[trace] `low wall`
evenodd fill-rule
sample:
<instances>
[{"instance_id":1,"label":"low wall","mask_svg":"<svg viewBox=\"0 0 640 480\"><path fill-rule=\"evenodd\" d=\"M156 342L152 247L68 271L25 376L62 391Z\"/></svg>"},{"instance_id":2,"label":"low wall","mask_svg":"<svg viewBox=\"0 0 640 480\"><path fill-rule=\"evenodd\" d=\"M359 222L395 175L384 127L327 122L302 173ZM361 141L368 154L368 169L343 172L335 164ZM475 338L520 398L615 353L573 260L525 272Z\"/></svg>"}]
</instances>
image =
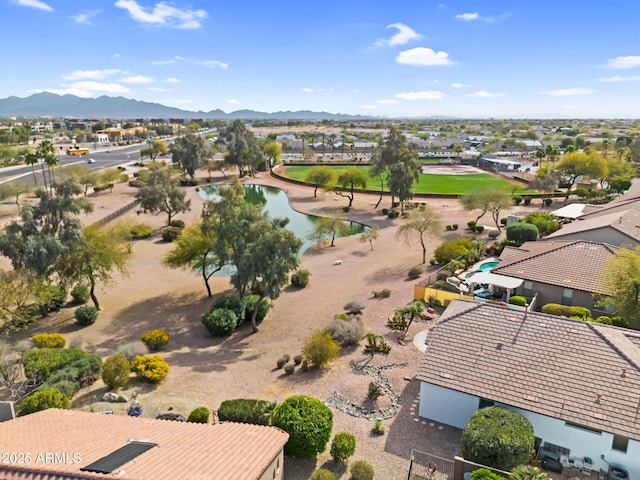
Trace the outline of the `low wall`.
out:
<instances>
[{"instance_id":1,"label":"low wall","mask_svg":"<svg viewBox=\"0 0 640 480\"><path fill-rule=\"evenodd\" d=\"M473 300L473 296L466 295L459 293L455 293L443 290L416 285L414 288L414 300L421 300L427 303L431 303L430 299L433 299L435 304L445 307L454 299Z\"/></svg>"}]
</instances>

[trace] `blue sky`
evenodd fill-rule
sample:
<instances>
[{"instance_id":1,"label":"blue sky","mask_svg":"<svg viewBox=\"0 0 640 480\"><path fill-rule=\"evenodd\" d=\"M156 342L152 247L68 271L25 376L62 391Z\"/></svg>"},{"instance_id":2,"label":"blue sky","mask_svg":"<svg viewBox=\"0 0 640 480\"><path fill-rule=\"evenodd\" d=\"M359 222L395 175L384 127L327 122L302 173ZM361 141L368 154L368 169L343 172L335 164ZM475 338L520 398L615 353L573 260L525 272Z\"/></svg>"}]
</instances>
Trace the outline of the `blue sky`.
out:
<instances>
[{"instance_id":1,"label":"blue sky","mask_svg":"<svg viewBox=\"0 0 640 480\"><path fill-rule=\"evenodd\" d=\"M92 97L104 95L127 97L195 111L252 109L262 111L309 110L381 116L538 117L640 117L640 2L636 0L530 0L526 1L334 0L169 1L141 0L0 0L0 29L3 34L3 72L0 82L0 99L12 95L23 97L42 91Z\"/></svg>"}]
</instances>

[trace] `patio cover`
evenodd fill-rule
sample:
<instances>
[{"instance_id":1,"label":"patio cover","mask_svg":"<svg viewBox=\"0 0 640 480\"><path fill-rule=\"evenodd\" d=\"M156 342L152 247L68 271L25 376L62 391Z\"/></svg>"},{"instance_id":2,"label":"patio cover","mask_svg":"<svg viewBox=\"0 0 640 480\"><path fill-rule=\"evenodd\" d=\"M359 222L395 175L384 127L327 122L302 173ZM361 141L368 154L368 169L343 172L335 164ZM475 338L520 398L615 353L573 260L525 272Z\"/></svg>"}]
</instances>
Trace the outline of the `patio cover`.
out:
<instances>
[{"instance_id":1,"label":"patio cover","mask_svg":"<svg viewBox=\"0 0 640 480\"><path fill-rule=\"evenodd\" d=\"M518 287L523 283L522 279L496 274L478 271L474 273L471 277L467 279L467 283L480 284L487 284L509 289L514 289Z\"/></svg>"},{"instance_id":2,"label":"patio cover","mask_svg":"<svg viewBox=\"0 0 640 480\"><path fill-rule=\"evenodd\" d=\"M574 204L569 204L558 209L550 213L556 216L562 218L566 218L575 219L581 216L584 208L587 204L577 203L572 203Z\"/></svg>"}]
</instances>

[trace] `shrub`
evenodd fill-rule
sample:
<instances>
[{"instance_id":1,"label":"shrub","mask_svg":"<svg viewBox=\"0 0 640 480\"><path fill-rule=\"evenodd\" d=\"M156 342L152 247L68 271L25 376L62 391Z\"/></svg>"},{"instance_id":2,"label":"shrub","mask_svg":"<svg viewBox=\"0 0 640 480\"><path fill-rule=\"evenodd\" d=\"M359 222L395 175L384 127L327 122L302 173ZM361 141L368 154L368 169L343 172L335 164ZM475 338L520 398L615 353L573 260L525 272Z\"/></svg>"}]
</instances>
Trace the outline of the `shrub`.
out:
<instances>
[{"instance_id":1,"label":"shrub","mask_svg":"<svg viewBox=\"0 0 640 480\"><path fill-rule=\"evenodd\" d=\"M286 363L287 365L288 360L283 357L280 357L277 361L277 369L281 369L283 368Z\"/></svg>"},{"instance_id":2,"label":"shrub","mask_svg":"<svg viewBox=\"0 0 640 480\"><path fill-rule=\"evenodd\" d=\"M293 357L293 360L295 365L299 365L301 364L303 360L303 356L299 354Z\"/></svg>"},{"instance_id":3,"label":"shrub","mask_svg":"<svg viewBox=\"0 0 640 480\"><path fill-rule=\"evenodd\" d=\"M130 234L132 238L137 240L144 239L150 237L153 231L152 227L148 225L144 224L136 224L131 227Z\"/></svg>"},{"instance_id":4,"label":"shrub","mask_svg":"<svg viewBox=\"0 0 640 480\"><path fill-rule=\"evenodd\" d=\"M387 288L385 288L379 291L374 291L372 292L373 296L373 298L377 298L381 299L383 298L387 298L391 296L391 290Z\"/></svg>"},{"instance_id":5,"label":"shrub","mask_svg":"<svg viewBox=\"0 0 640 480\"><path fill-rule=\"evenodd\" d=\"M378 383L374 382L370 382L368 386L367 398L374 401L376 400L380 397L384 395L384 393L382 388Z\"/></svg>"},{"instance_id":6,"label":"shrub","mask_svg":"<svg viewBox=\"0 0 640 480\"><path fill-rule=\"evenodd\" d=\"M319 468L321 469L314 470L309 478L309 480L335 480L335 474L329 470L323 468Z\"/></svg>"},{"instance_id":7,"label":"shrub","mask_svg":"<svg viewBox=\"0 0 640 480\"><path fill-rule=\"evenodd\" d=\"M549 303L542 306L541 311L542 313L559 316L571 317L571 310L569 306L560 305L560 304Z\"/></svg>"},{"instance_id":8,"label":"shrub","mask_svg":"<svg viewBox=\"0 0 640 480\"><path fill-rule=\"evenodd\" d=\"M350 315L361 315L363 310L367 307L361 302L355 301L351 301L346 304L343 308L349 316Z\"/></svg>"},{"instance_id":9,"label":"shrub","mask_svg":"<svg viewBox=\"0 0 640 480\"><path fill-rule=\"evenodd\" d=\"M543 472L537 467L533 465L521 465L516 467L511 471L511 475L509 478L512 480L550 480L550 478L547 474ZM502 480L503 477L498 476L497 480Z\"/></svg>"},{"instance_id":10,"label":"shrub","mask_svg":"<svg viewBox=\"0 0 640 480\"><path fill-rule=\"evenodd\" d=\"M229 421L259 425L269 425L271 422L271 418L276 407L276 403L263 400L245 399L224 400L220 405L218 412L218 417L220 421Z\"/></svg>"},{"instance_id":11,"label":"shrub","mask_svg":"<svg viewBox=\"0 0 640 480\"><path fill-rule=\"evenodd\" d=\"M515 205L519 205L523 201L523 197L521 196L516 196L513 198Z\"/></svg>"},{"instance_id":12,"label":"shrub","mask_svg":"<svg viewBox=\"0 0 640 480\"><path fill-rule=\"evenodd\" d=\"M613 325L619 327L625 328L629 328L629 323L627 319L621 316L615 316L611 318L611 320Z\"/></svg>"},{"instance_id":13,"label":"shrub","mask_svg":"<svg viewBox=\"0 0 640 480\"><path fill-rule=\"evenodd\" d=\"M540 238L552 233L560 229L561 227L560 223L557 217L551 213L532 213L528 215L524 218L524 222L535 225L537 227Z\"/></svg>"},{"instance_id":14,"label":"shrub","mask_svg":"<svg viewBox=\"0 0 640 480\"><path fill-rule=\"evenodd\" d=\"M490 230L488 233L488 237L493 240L497 239L499 237L500 233L500 231L496 230Z\"/></svg>"},{"instance_id":15,"label":"shrub","mask_svg":"<svg viewBox=\"0 0 640 480\"><path fill-rule=\"evenodd\" d=\"M289 434L289 439L284 448L287 455L299 458L306 458L311 457L325 450L330 437L333 424L333 412L318 399L302 395L289 397L275 409L272 419L272 425L280 428Z\"/></svg>"},{"instance_id":16,"label":"shrub","mask_svg":"<svg viewBox=\"0 0 640 480\"><path fill-rule=\"evenodd\" d=\"M162 348L167 345L170 339L170 335L167 331L159 329L154 329L143 333L141 336L141 340L146 346L149 350L154 351L158 350Z\"/></svg>"},{"instance_id":17,"label":"shrub","mask_svg":"<svg viewBox=\"0 0 640 480\"><path fill-rule=\"evenodd\" d=\"M345 461L350 457L354 455L356 448L356 441L355 436L347 432L339 432L333 438L330 449L330 454L335 463L341 463Z\"/></svg>"},{"instance_id":18,"label":"shrub","mask_svg":"<svg viewBox=\"0 0 640 480\"><path fill-rule=\"evenodd\" d=\"M23 400L19 408L19 415L21 416L26 415L51 408L69 409L71 405L70 399L55 388L48 388L37 391Z\"/></svg>"},{"instance_id":19,"label":"shrub","mask_svg":"<svg viewBox=\"0 0 640 480\"><path fill-rule=\"evenodd\" d=\"M532 198L530 197L524 197L524 205L526 206L530 205L530 204L532 200Z\"/></svg>"},{"instance_id":20,"label":"shrub","mask_svg":"<svg viewBox=\"0 0 640 480\"><path fill-rule=\"evenodd\" d=\"M548 197L546 198L544 198L543 201L545 206L548 207L553 203L553 199Z\"/></svg>"},{"instance_id":21,"label":"shrub","mask_svg":"<svg viewBox=\"0 0 640 480\"><path fill-rule=\"evenodd\" d=\"M357 345L361 339L364 333L364 328L362 322L359 320L355 319L353 320L334 320L327 328L332 338L342 346Z\"/></svg>"},{"instance_id":22,"label":"shrub","mask_svg":"<svg viewBox=\"0 0 640 480\"><path fill-rule=\"evenodd\" d=\"M579 306L571 306L569 307L570 311L570 317L578 317L582 319L586 319L590 320L592 317L591 312L588 308Z\"/></svg>"},{"instance_id":23,"label":"shrub","mask_svg":"<svg viewBox=\"0 0 640 480\"><path fill-rule=\"evenodd\" d=\"M131 362L131 370L136 373L137 376L146 380L157 383L163 380L169 372L170 368L169 366L162 356L155 354L156 355L138 356Z\"/></svg>"},{"instance_id":24,"label":"shrub","mask_svg":"<svg viewBox=\"0 0 640 480\"><path fill-rule=\"evenodd\" d=\"M391 219L394 219L398 217L400 212L394 209L392 209L387 212L387 217Z\"/></svg>"},{"instance_id":25,"label":"shrub","mask_svg":"<svg viewBox=\"0 0 640 480\"><path fill-rule=\"evenodd\" d=\"M240 298L234 295L227 296L223 296L216 298L212 306L211 310L219 308L223 308L228 309L233 311L239 319L244 317L245 313L244 312L242 301Z\"/></svg>"},{"instance_id":26,"label":"shrub","mask_svg":"<svg viewBox=\"0 0 640 480\"><path fill-rule=\"evenodd\" d=\"M539 234L538 228L534 225L529 223L521 222L514 222L506 228L506 234L507 240L523 243L527 241L537 241Z\"/></svg>"},{"instance_id":27,"label":"shrub","mask_svg":"<svg viewBox=\"0 0 640 480\"><path fill-rule=\"evenodd\" d=\"M434 251L434 256L436 263L444 265L461 256L469 250L474 250L472 238L460 238L454 240L446 241L440 244Z\"/></svg>"},{"instance_id":28,"label":"shrub","mask_svg":"<svg viewBox=\"0 0 640 480\"><path fill-rule=\"evenodd\" d=\"M501 470L509 471L518 465L527 464L534 446L534 437L532 424L525 417L514 411L499 407L486 407L475 412L466 424L461 436L460 445L464 458L468 460Z\"/></svg>"},{"instance_id":29,"label":"shrub","mask_svg":"<svg viewBox=\"0 0 640 480\"><path fill-rule=\"evenodd\" d=\"M418 278L423 272L423 267L421 266L414 266L409 269L408 273L408 277L411 279Z\"/></svg>"},{"instance_id":30,"label":"shrub","mask_svg":"<svg viewBox=\"0 0 640 480\"><path fill-rule=\"evenodd\" d=\"M505 478L497 474L486 468L479 468L471 473L470 480L501 480Z\"/></svg>"},{"instance_id":31,"label":"shrub","mask_svg":"<svg viewBox=\"0 0 640 480\"><path fill-rule=\"evenodd\" d=\"M193 423L199 423L206 424L209 422L210 414L210 410L203 406L195 408L191 411L188 417L187 421Z\"/></svg>"},{"instance_id":32,"label":"shrub","mask_svg":"<svg viewBox=\"0 0 640 480\"><path fill-rule=\"evenodd\" d=\"M457 230L459 226L458 224L452 224L452 230Z\"/></svg>"},{"instance_id":33,"label":"shrub","mask_svg":"<svg viewBox=\"0 0 640 480\"><path fill-rule=\"evenodd\" d=\"M66 305L67 296L68 296L66 289L64 287L55 285L45 285L44 288L44 292L47 299L44 307L49 311L58 311Z\"/></svg>"},{"instance_id":34,"label":"shrub","mask_svg":"<svg viewBox=\"0 0 640 480\"><path fill-rule=\"evenodd\" d=\"M130 342L122 345L117 348L115 353L118 354L124 355L130 363L136 356L142 356L148 354L148 349L145 344L140 341Z\"/></svg>"},{"instance_id":35,"label":"shrub","mask_svg":"<svg viewBox=\"0 0 640 480\"><path fill-rule=\"evenodd\" d=\"M481 225L477 225L475 228L475 232L480 233L482 233L484 231L485 227Z\"/></svg>"},{"instance_id":36,"label":"shrub","mask_svg":"<svg viewBox=\"0 0 640 480\"><path fill-rule=\"evenodd\" d=\"M102 375L102 379L106 386L113 390L126 386L130 377L131 369L129 360L123 354L116 354L107 358L103 364Z\"/></svg>"},{"instance_id":37,"label":"shrub","mask_svg":"<svg viewBox=\"0 0 640 480\"><path fill-rule=\"evenodd\" d=\"M86 355L82 350L73 348L40 348L26 351L22 357L25 373L29 375L34 375L38 382L46 382L52 374L68 365Z\"/></svg>"},{"instance_id":38,"label":"shrub","mask_svg":"<svg viewBox=\"0 0 640 480\"><path fill-rule=\"evenodd\" d=\"M169 224L170 227L173 227L181 229L181 230L185 228L185 223L183 220L177 219L173 219Z\"/></svg>"},{"instance_id":39,"label":"shrub","mask_svg":"<svg viewBox=\"0 0 640 480\"><path fill-rule=\"evenodd\" d=\"M77 323L82 326L88 326L94 324L98 316L98 311L96 307L87 305L79 307L75 310L74 315Z\"/></svg>"},{"instance_id":40,"label":"shrub","mask_svg":"<svg viewBox=\"0 0 640 480\"><path fill-rule=\"evenodd\" d=\"M295 369L295 365L290 363L288 363L284 366L284 370L287 375L290 375L294 373Z\"/></svg>"},{"instance_id":41,"label":"shrub","mask_svg":"<svg viewBox=\"0 0 640 480\"><path fill-rule=\"evenodd\" d=\"M39 389L50 388L56 388L70 398L81 388L91 385L99 378L102 366L102 359L97 355L93 354L89 354L67 365L61 369L53 373L46 382Z\"/></svg>"},{"instance_id":42,"label":"shrub","mask_svg":"<svg viewBox=\"0 0 640 480\"><path fill-rule=\"evenodd\" d=\"M205 314L201 320L211 335L215 337L222 337L230 335L235 329L238 323L238 318L235 312L229 309L223 308L216 308Z\"/></svg>"},{"instance_id":43,"label":"shrub","mask_svg":"<svg viewBox=\"0 0 640 480\"><path fill-rule=\"evenodd\" d=\"M593 320L595 321L593 322L609 325L613 325L612 319L611 318L607 316L602 315Z\"/></svg>"},{"instance_id":44,"label":"shrub","mask_svg":"<svg viewBox=\"0 0 640 480\"><path fill-rule=\"evenodd\" d=\"M469 221L467 222L467 226L471 231L475 231L476 225L477 227L477 222L475 221Z\"/></svg>"},{"instance_id":45,"label":"shrub","mask_svg":"<svg viewBox=\"0 0 640 480\"><path fill-rule=\"evenodd\" d=\"M340 346L334 339L329 331L325 329L321 329L313 332L305 341L302 350L303 356L309 363L315 367L320 368L324 366L331 361L338 357L340 350Z\"/></svg>"},{"instance_id":46,"label":"shrub","mask_svg":"<svg viewBox=\"0 0 640 480\"><path fill-rule=\"evenodd\" d=\"M514 305L525 307L527 303L526 298L521 296L511 296L509 299L508 303Z\"/></svg>"},{"instance_id":47,"label":"shrub","mask_svg":"<svg viewBox=\"0 0 640 480\"><path fill-rule=\"evenodd\" d=\"M446 231L451 231L452 228L451 225L446 225L445 228Z\"/></svg>"},{"instance_id":48,"label":"shrub","mask_svg":"<svg viewBox=\"0 0 640 480\"><path fill-rule=\"evenodd\" d=\"M311 274L308 270L304 269L299 269L292 274L290 281L292 286L300 288L303 288L307 286L309 282L309 278Z\"/></svg>"},{"instance_id":49,"label":"shrub","mask_svg":"<svg viewBox=\"0 0 640 480\"><path fill-rule=\"evenodd\" d=\"M382 423L381 420L375 420L371 430L375 435L383 435L385 431Z\"/></svg>"},{"instance_id":50,"label":"shrub","mask_svg":"<svg viewBox=\"0 0 640 480\"><path fill-rule=\"evenodd\" d=\"M66 345L66 341L62 335L54 333L53 334L43 333L41 334L35 334L32 338L33 345L37 348L62 348Z\"/></svg>"},{"instance_id":51,"label":"shrub","mask_svg":"<svg viewBox=\"0 0 640 480\"><path fill-rule=\"evenodd\" d=\"M375 475L375 470L371 464L363 460L359 460L352 463L350 467L351 480L373 480Z\"/></svg>"},{"instance_id":52,"label":"shrub","mask_svg":"<svg viewBox=\"0 0 640 480\"><path fill-rule=\"evenodd\" d=\"M244 312L243 321L250 322L256 302L260 299L260 296L256 294L251 294L245 296L241 299L240 306L241 311ZM266 317L269 311L270 307L269 301L264 297L260 302L257 313L256 318L256 322L259 323L263 321Z\"/></svg>"},{"instance_id":53,"label":"shrub","mask_svg":"<svg viewBox=\"0 0 640 480\"><path fill-rule=\"evenodd\" d=\"M163 241L169 242L173 242L175 240L181 235L182 231L183 230L177 227L167 226L169 227L165 227L162 231L162 237Z\"/></svg>"},{"instance_id":54,"label":"shrub","mask_svg":"<svg viewBox=\"0 0 640 480\"><path fill-rule=\"evenodd\" d=\"M80 305L86 303L90 298L90 294L88 286L78 284L71 290L70 294L73 300L73 304Z\"/></svg>"}]
</instances>

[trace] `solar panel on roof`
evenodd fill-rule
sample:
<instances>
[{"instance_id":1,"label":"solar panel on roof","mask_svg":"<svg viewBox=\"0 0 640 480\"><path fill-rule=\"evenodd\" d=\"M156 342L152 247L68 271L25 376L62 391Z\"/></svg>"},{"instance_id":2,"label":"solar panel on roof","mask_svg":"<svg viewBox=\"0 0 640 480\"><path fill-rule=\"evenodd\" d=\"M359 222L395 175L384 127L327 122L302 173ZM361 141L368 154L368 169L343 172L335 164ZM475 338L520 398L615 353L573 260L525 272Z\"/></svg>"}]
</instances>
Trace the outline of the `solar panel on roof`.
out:
<instances>
[{"instance_id":1,"label":"solar panel on roof","mask_svg":"<svg viewBox=\"0 0 640 480\"><path fill-rule=\"evenodd\" d=\"M103 457L85 467L80 468L81 471L100 473L106 474L112 472L117 468L127 463L157 445L153 443L136 441L131 441L126 445Z\"/></svg>"}]
</instances>

